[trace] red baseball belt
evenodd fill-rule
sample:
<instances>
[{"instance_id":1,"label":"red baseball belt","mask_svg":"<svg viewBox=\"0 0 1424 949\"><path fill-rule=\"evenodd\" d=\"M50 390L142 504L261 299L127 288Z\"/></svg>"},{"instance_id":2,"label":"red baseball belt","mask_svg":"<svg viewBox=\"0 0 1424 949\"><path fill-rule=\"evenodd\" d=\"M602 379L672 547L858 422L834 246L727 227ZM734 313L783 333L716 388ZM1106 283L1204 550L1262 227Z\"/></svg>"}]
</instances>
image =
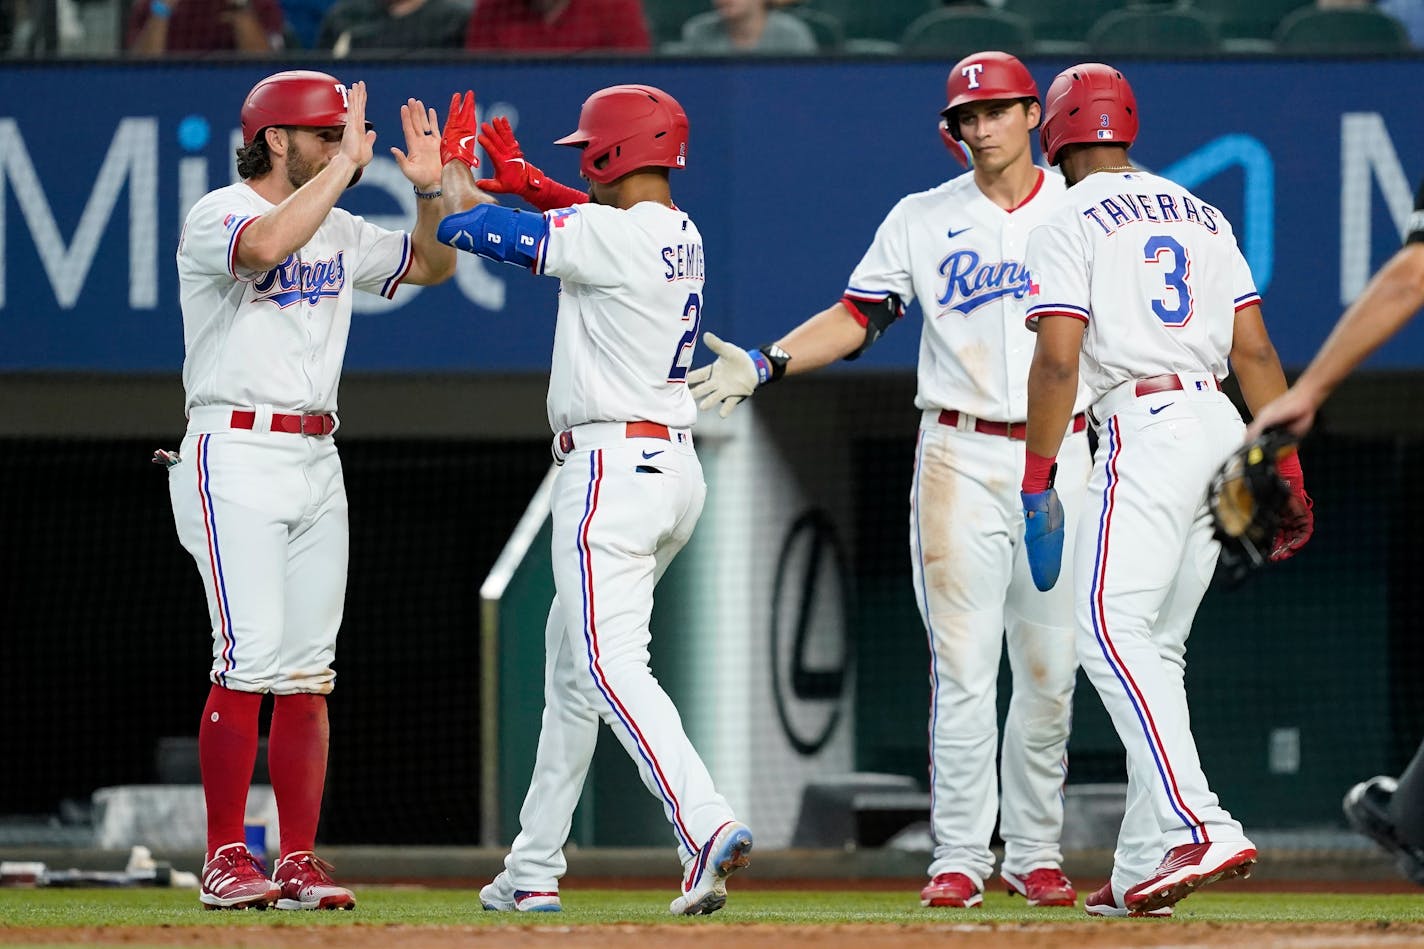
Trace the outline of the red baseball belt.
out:
<instances>
[{"instance_id":1,"label":"red baseball belt","mask_svg":"<svg viewBox=\"0 0 1424 949\"><path fill-rule=\"evenodd\" d=\"M270 431L297 434L308 436L324 436L331 435L337 426L335 416L330 414L285 414L273 413L271 417ZM234 429L253 429L256 421L256 411L234 410L231 415L230 426Z\"/></svg>"},{"instance_id":2,"label":"red baseball belt","mask_svg":"<svg viewBox=\"0 0 1424 949\"><path fill-rule=\"evenodd\" d=\"M1006 437L1012 440L1026 440L1026 422L1000 422L974 418L973 431L983 434ZM938 419L940 424L950 427L958 428L962 413L955 410L941 410ZM1072 433L1083 432L1088 422L1084 413L1079 413L1073 416L1072 425Z\"/></svg>"}]
</instances>

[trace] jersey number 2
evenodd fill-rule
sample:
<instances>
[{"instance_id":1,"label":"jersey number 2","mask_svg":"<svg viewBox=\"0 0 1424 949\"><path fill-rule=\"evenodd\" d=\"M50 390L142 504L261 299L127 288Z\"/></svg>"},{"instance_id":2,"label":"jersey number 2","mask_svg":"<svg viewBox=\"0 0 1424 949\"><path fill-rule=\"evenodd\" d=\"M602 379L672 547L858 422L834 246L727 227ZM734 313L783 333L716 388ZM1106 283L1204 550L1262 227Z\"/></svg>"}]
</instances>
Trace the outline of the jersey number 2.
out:
<instances>
[{"instance_id":1,"label":"jersey number 2","mask_svg":"<svg viewBox=\"0 0 1424 949\"><path fill-rule=\"evenodd\" d=\"M701 312L701 299L699 293L693 292L688 297L682 315L683 324L690 324L679 340L673 361L668 376L668 382L684 382L690 367L700 326Z\"/></svg>"},{"instance_id":2,"label":"jersey number 2","mask_svg":"<svg viewBox=\"0 0 1424 949\"><path fill-rule=\"evenodd\" d=\"M1144 245L1144 263L1159 264L1171 268L1163 274L1166 293L1163 297L1152 299L1151 304L1153 312L1168 327L1179 327L1185 325L1191 318L1193 307L1193 298L1188 282L1191 271L1189 253L1176 239L1166 236L1153 236Z\"/></svg>"}]
</instances>

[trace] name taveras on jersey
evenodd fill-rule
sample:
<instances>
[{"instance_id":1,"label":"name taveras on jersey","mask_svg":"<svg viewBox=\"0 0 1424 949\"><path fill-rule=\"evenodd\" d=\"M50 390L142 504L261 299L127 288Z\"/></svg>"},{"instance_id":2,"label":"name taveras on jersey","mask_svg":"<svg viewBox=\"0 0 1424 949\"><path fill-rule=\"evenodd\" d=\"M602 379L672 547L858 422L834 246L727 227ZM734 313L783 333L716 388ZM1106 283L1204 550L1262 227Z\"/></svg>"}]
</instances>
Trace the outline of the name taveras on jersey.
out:
<instances>
[{"instance_id":1,"label":"name taveras on jersey","mask_svg":"<svg viewBox=\"0 0 1424 949\"><path fill-rule=\"evenodd\" d=\"M1213 234L1217 233L1219 211L1206 203L1194 201L1186 195L1179 196L1170 193L1142 194L1119 193L1105 198L1082 212L1084 216L1092 220L1109 236L1125 225L1142 222L1153 223L1195 223Z\"/></svg>"},{"instance_id":2,"label":"name taveras on jersey","mask_svg":"<svg viewBox=\"0 0 1424 949\"><path fill-rule=\"evenodd\" d=\"M941 316L950 311L956 311L967 317L974 310L988 303L1011 295L1017 299L1021 299L1036 290L1030 273L1021 261L1010 260L982 263L979 255L973 250L965 249L952 252L941 261L937 271L945 280L944 287L937 299Z\"/></svg>"},{"instance_id":3,"label":"name taveras on jersey","mask_svg":"<svg viewBox=\"0 0 1424 949\"><path fill-rule=\"evenodd\" d=\"M302 261L291 255L279 266L260 275L252 283L257 295L254 302L265 300L272 302L281 310L304 299L310 305L316 305L322 297L337 297L341 294L345 278L343 252L339 252L332 258L310 262Z\"/></svg>"},{"instance_id":4,"label":"name taveras on jersey","mask_svg":"<svg viewBox=\"0 0 1424 949\"><path fill-rule=\"evenodd\" d=\"M702 243L698 242L662 247L661 254L664 266L664 277L667 282L690 279L701 280L705 279L705 262Z\"/></svg>"}]
</instances>

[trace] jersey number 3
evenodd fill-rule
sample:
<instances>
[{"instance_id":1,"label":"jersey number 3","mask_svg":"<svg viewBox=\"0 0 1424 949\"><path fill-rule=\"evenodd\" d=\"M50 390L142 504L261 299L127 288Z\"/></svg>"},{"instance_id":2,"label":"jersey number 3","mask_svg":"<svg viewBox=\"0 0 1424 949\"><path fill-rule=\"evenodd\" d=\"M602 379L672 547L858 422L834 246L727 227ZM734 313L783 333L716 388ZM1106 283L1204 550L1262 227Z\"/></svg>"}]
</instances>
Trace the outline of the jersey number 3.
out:
<instances>
[{"instance_id":1,"label":"jersey number 3","mask_svg":"<svg viewBox=\"0 0 1424 949\"><path fill-rule=\"evenodd\" d=\"M693 292L688 297L682 315L682 321L688 327L679 340L673 361L667 377L667 382L684 382L692 361L699 329L701 316L701 299L699 293Z\"/></svg>"},{"instance_id":2,"label":"jersey number 3","mask_svg":"<svg viewBox=\"0 0 1424 949\"><path fill-rule=\"evenodd\" d=\"M1156 316L1168 327L1182 327L1191 319L1193 308L1193 299L1188 281L1191 275L1190 257L1187 251L1176 239L1166 236L1155 236L1148 239L1144 247L1144 263L1160 265L1167 268L1164 273L1165 293L1163 297L1151 299L1151 307Z\"/></svg>"}]
</instances>

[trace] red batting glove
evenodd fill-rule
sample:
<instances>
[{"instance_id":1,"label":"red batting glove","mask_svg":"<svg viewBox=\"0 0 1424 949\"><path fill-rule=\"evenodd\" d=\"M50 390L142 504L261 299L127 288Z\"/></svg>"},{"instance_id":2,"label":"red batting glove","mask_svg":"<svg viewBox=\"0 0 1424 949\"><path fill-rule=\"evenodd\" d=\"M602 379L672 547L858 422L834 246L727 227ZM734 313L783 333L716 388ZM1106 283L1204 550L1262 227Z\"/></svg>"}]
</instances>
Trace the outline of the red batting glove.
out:
<instances>
[{"instance_id":1,"label":"red batting glove","mask_svg":"<svg viewBox=\"0 0 1424 949\"><path fill-rule=\"evenodd\" d=\"M481 125L478 140L490 158L495 177L477 180L476 185L488 193L512 194L522 198L542 212L588 202L588 195L547 178L542 171L527 161L507 119L501 116Z\"/></svg>"},{"instance_id":2,"label":"red batting glove","mask_svg":"<svg viewBox=\"0 0 1424 949\"><path fill-rule=\"evenodd\" d=\"M1281 513L1281 522L1270 553L1270 560L1278 562L1288 559L1308 541L1312 534L1314 525L1313 502L1304 488L1303 474L1297 453L1278 461L1278 472L1290 489L1290 497Z\"/></svg>"},{"instance_id":3,"label":"red batting glove","mask_svg":"<svg viewBox=\"0 0 1424 949\"><path fill-rule=\"evenodd\" d=\"M462 97L458 92L452 98L441 142L441 166L457 160L473 169L480 164L474 150L477 134L475 99L473 91L466 91Z\"/></svg>"}]
</instances>

